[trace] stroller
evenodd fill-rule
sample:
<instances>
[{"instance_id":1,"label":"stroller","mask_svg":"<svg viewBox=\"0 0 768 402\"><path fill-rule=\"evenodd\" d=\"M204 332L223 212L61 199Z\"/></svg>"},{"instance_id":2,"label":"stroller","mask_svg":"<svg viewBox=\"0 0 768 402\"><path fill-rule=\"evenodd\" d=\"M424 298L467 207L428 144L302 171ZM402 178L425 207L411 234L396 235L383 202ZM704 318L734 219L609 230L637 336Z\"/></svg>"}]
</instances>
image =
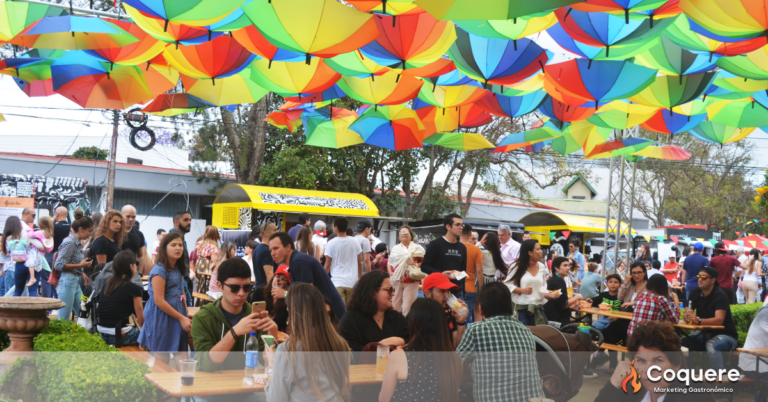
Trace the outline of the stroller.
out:
<instances>
[{"instance_id":1,"label":"stroller","mask_svg":"<svg viewBox=\"0 0 768 402\"><path fill-rule=\"evenodd\" d=\"M589 360L590 355L595 352L602 341L602 335L590 327L590 334L585 333L578 330L578 324L572 324L564 327L560 330L550 326L534 326L528 327L533 334L536 344L536 354L538 369L543 382L545 397L558 402L566 402L573 398L579 391L583 383L583 373Z\"/></svg>"}]
</instances>

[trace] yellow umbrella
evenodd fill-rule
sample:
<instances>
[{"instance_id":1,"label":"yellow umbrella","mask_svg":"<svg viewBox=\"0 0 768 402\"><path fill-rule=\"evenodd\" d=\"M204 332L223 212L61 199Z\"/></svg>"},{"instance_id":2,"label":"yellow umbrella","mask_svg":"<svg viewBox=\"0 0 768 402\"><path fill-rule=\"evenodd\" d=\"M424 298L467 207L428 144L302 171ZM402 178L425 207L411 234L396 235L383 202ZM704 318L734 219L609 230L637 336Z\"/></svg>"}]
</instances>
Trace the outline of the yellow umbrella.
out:
<instances>
[{"instance_id":1,"label":"yellow umbrella","mask_svg":"<svg viewBox=\"0 0 768 402\"><path fill-rule=\"evenodd\" d=\"M249 103L255 103L265 96L269 91L256 84L251 78L253 67L250 66L237 74L229 77L219 79L214 82L209 79L198 79L180 75L186 92L199 98L218 106Z\"/></svg>"}]
</instances>

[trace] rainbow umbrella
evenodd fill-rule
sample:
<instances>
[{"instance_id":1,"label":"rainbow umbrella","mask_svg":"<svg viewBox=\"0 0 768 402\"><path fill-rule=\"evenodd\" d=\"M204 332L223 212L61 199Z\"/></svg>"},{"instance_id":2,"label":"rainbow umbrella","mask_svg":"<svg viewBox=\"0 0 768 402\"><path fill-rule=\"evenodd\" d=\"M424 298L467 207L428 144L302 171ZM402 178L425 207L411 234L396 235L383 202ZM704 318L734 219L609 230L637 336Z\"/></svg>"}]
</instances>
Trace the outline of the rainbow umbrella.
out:
<instances>
[{"instance_id":1,"label":"rainbow umbrella","mask_svg":"<svg viewBox=\"0 0 768 402\"><path fill-rule=\"evenodd\" d=\"M768 79L768 51L764 46L758 49L743 55L728 57L724 57L717 60L717 66L718 66L731 73L744 78L759 80L764 80Z\"/></svg>"},{"instance_id":2,"label":"rainbow umbrella","mask_svg":"<svg viewBox=\"0 0 768 402\"><path fill-rule=\"evenodd\" d=\"M625 158L630 161L636 161L645 158L649 158L667 160L674 160L678 161L687 159L691 157L691 154L679 147L674 145L666 145L664 146L651 146L630 155L624 155Z\"/></svg>"},{"instance_id":3,"label":"rainbow umbrella","mask_svg":"<svg viewBox=\"0 0 768 402\"><path fill-rule=\"evenodd\" d=\"M449 108L467 105L475 102L482 98L488 92L481 88L471 85L447 86L439 86L435 87L425 82L421 88L418 95L419 99L429 104L442 108Z\"/></svg>"},{"instance_id":4,"label":"rainbow umbrella","mask_svg":"<svg viewBox=\"0 0 768 402\"><path fill-rule=\"evenodd\" d=\"M419 77L427 82L432 83L433 87L439 86L453 86L471 84L477 83L471 78L461 72L457 69L453 70L453 71L440 75L432 77Z\"/></svg>"},{"instance_id":5,"label":"rainbow umbrella","mask_svg":"<svg viewBox=\"0 0 768 402\"><path fill-rule=\"evenodd\" d=\"M276 111L269 114L265 120L270 124L276 127L287 130L292 133L300 126L302 125L301 116L304 110L292 110L288 111Z\"/></svg>"},{"instance_id":6,"label":"rainbow umbrella","mask_svg":"<svg viewBox=\"0 0 768 402\"><path fill-rule=\"evenodd\" d=\"M336 83L333 86L325 90L318 92L312 93L300 94L293 96L288 96L284 98L288 101L293 101L309 103L326 102L345 97L346 95Z\"/></svg>"},{"instance_id":7,"label":"rainbow umbrella","mask_svg":"<svg viewBox=\"0 0 768 402\"><path fill-rule=\"evenodd\" d=\"M537 14L579 2L581 0L543 0L539 1L521 0L486 0L480 6L475 0L416 0L415 5L425 10L439 20L445 21L452 20L456 21L465 20L507 20Z\"/></svg>"},{"instance_id":8,"label":"rainbow umbrella","mask_svg":"<svg viewBox=\"0 0 768 402\"><path fill-rule=\"evenodd\" d=\"M50 78L42 80L31 81L27 81L17 77L12 77L13 80L22 91L29 97L46 97L55 94L53 88L52 79Z\"/></svg>"},{"instance_id":9,"label":"rainbow umbrella","mask_svg":"<svg viewBox=\"0 0 768 402\"><path fill-rule=\"evenodd\" d=\"M661 75L656 77L655 81L650 85L635 95L628 98L630 101L649 106L669 108L691 102L700 96L711 86L716 74L715 72L706 72L696 74L676 76Z\"/></svg>"},{"instance_id":10,"label":"rainbow umbrella","mask_svg":"<svg viewBox=\"0 0 768 402\"><path fill-rule=\"evenodd\" d=\"M768 29L768 10L764 1L746 0L732 0L728 1L708 0L680 0L680 7L690 19L717 35L738 39L751 38L761 35Z\"/></svg>"},{"instance_id":11,"label":"rainbow umbrella","mask_svg":"<svg viewBox=\"0 0 768 402\"><path fill-rule=\"evenodd\" d=\"M66 11L60 8L43 4L8 1L2 1L0 4L0 42L8 42L18 34L37 21L43 18L65 15Z\"/></svg>"},{"instance_id":12,"label":"rainbow umbrella","mask_svg":"<svg viewBox=\"0 0 768 402\"><path fill-rule=\"evenodd\" d=\"M630 97L640 92L654 81L657 70L652 69L625 61L595 61L583 59L575 59L569 61L545 66L545 79L550 81L554 86L556 90L566 95L594 102L596 106L600 101L610 101Z\"/></svg>"},{"instance_id":13,"label":"rainbow umbrella","mask_svg":"<svg viewBox=\"0 0 768 402\"><path fill-rule=\"evenodd\" d=\"M589 150L593 146L606 140L613 130L606 128L593 125L585 120L570 123L563 127L562 135L554 139L550 145L551 148L563 156L568 155L583 149Z\"/></svg>"},{"instance_id":14,"label":"rainbow umbrella","mask_svg":"<svg viewBox=\"0 0 768 402\"><path fill-rule=\"evenodd\" d=\"M738 141L746 137L754 131L755 127L738 128L712 121L705 121L688 131L689 133L695 137L704 141L722 144Z\"/></svg>"},{"instance_id":15,"label":"rainbow umbrella","mask_svg":"<svg viewBox=\"0 0 768 402\"><path fill-rule=\"evenodd\" d=\"M659 39L658 43L648 50L636 56L635 63L651 68L658 69L661 73L669 75L684 75L695 74L712 70L716 68L715 63L710 60L706 54L692 52L684 49L679 46L667 36L662 34Z\"/></svg>"},{"instance_id":16,"label":"rainbow umbrella","mask_svg":"<svg viewBox=\"0 0 768 402\"><path fill-rule=\"evenodd\" d=\"M474 20L456 21L456 25L469 32L475 35L495 39L506 39L515 41L547 29L557 22L556 16L551 12L544 12L512 19L498 20Z\"/></svg>"},{"instance_id":17,"label":"rainbow umbrella","mask_svg":"<svg viewBox=\"0 0 768 402\"><path fill-rule=\"evenodd\" d=\"M360 78L345 76L338 82L339 87L351 98L363 103L377 105L394 105L404 103L415 98L422 86L422 81L414 77L404 76L398 80L399 75L394 71L390 71L375 79L372 77Z\"/></svg>"},{"instance_id":18,"label":"rainbow umbrella","mask_svg":"<svg viewBox=\"0 0 768 402\"><path fill-rule=\"evenodd\" d=\"M243 4L244 0L186 0L182 1L176 0L124 0L125 4L155 18L163 20L167 22L171 22L193 26L203 26L215 23L223 19Z\"/></svg>"},{"instance_id":19,"label":"rainbow umbrella","mask_svg":"<svg viewBox=\"0 0 768 402\"><path fill-rule=\"evenodd\" d=\"M111 19L105 18L105 20L114 24L134 36L138 41L122 47L117 47L99 48L86 51L90 54L99 57L106 61L117 64L128 65L135 65L147 62L163 52L166 44L156 39L148 34L137 25L124 20Z\"/></svg>"},{"instance_id":20,"label":"rainbow umbrella","mask_svg":"<svg viewBox=\"0 0 768 402\"><path fill-rule=\"evenodd\" d=\"M260 31L253 24L246 27L232 31L231 34L234 39L249 51L259 56L272 61L282 61L297 62L305 60L305 55L279 48L268 41Z\"/></svg>"},{"instance_id":21,"label":"rainbow umbrella","mask_svg":"<svg viewBox=\"0 0 768 402\"><path fill-rule=\"evenodd\" d=\"M303 99L304 95L320 93L331 88L338 81L341 75L332 70L321 58L312 58L309 63L275 62L265 59L261 59L252 63L253 69L252 79L261 86L284 97L297 96Z\"/></svg>"},{"instance_id":22,"label":"rainbow umbrella","mask_svg":"<svg viewBox=\"0 0 768 402\"><path fill-rule=\"evenodd\" d=\"M203 28L180 24L172 23L168 23L164 20L146 14L132 7L127 4L123 3L123 6L136 25L153 37L164 42L169 43L189 45L199 44L213 39L222 35L222 33Z\"/></svg>"},{"instance_id":23,"label":"rainbow umbrella","mask_svg":"<svg viewBox=\"0 0 768 402\"><path fill-rule=\"evenodd\" d=\"M471 151L483 149L495 148L494 144L487 140L482 134L472 133L436 133L424 139L424 144L436 145L459 151Z\"/></svg>"},{"instance_id":24,"label":"rainbow umbrella","mask_svg":"<svg viewBox=\"0 0 768 402\"><path fill-rule=\"evenodd\" d=\"M188 77L203 79L211 79L215 86L215 79L228 77L240 72L256 59L255 55L250 52L230 36L222 36L198 45L182 45L177 48L172 46L166 47L164 55L169 64Z\"/></svg>"},{"instance_id":25,"label":"rainbow umbrella","mask_svg":"<svg viewBox=\"0 0 768 402\"><path fill-rule=\"evenodd\" d=\"M204 109L216 106L208 102L187 93L175 93L171 94L162 94L158 96L150 103L141 110L141 112L161 116L173 116L193 112L197 112Z\"/></svg>"},{"instance_id":26,"label":"rainbow umbrella","mask_svg":"<svg viewBox=\"0 0 768 402\"><path fill-rule=\"evenodd\" d=\"M552 140L563 135L563 133L553 127L545 125L546 126L535 128L522 132L509 135L502 139L492 153L502 153Z\"/></svg>"},{"instance_id":27,"label":"rainbow umbrella","mask_svg":"<svg viewBox=\"0 0 768 402\"><path fill-rule=\"evenodd\" d=\"M576 10L584 12L596 12L619 13L624 14L626 20L629 20L630 12L650 11L662 6L668 0L587 0L569 6Z\"/></svg>"},{"instance_id":28,"label":"rainbow umbrella","mask_svg":"<svg viewBox=\"0 0 768 402\"><path fill-rule=\"evenodd\" d=\"M480 107L493 115L504 117L517 117L525 115L534 111L540 107L548 99L548 94L544 91L538 91L530 94L518 96L506 96L489 93L475 103Z\"/></svg>"},{"instance_id":29,"label":"rainbow umbrella","mask_svg":"<svg viewBox=\"0 0 768 402\"><path fill-rule=\"evenodd\" d=\"M641 124L641 127L653 132L665 134L676 134L686 132L697 126L707 118L707 113L701 113L688 115L676 112L670 109L660 109L649 119L645 122Z\"/></svg>"},{"instance_id":30,"label":"rainbow umbrella","mask_svg":"<svg viewBox=\"0 0 768 402\"><path fill-rule=\"evenodd\" d=\"M381 33L380 37L360 49L362 54L382 66L400 70L422 67L439 60L456 39L455 27L451 22L435 20L432 16L426 13L396 17L400 23L394 26L389 21L390 17L378 15L374 17L377 27Z\"/></svg>"},{"instance_id":31,"label":"rainbow umbrella","mask_svg":"<svg viewBox=\"0 0 768 402\"><path fill-rule=\"evenodd\" d=\"M369 108L349 126L349 130L356 132L362 137L366 144L372 145L396 151L414 148L421 148L425 132L425 128L415 111L401 105L392 105L373 108Z\"/></svg>"},{"instance_id":32,"label":"rainbow umbrella","mask_svg":"<svg viewBox=\"0 0 768 402\"><path fill-rule=\"evenodd\" d=\"M26 28L8 42L16 45L31 48L73 50L96 49L115 47L121 47L135 43L138 39L125 30L114 24L99 18L64 15L53 17L45 17Z\"/></svg>"},{"instance_id":33,"label":"rainbow umbrella","mask_svg":"<svg viewBox=\"0 0 768 402\"><path fill-rule=\"evenodd\" d=\"M544 49L531 40L526 38L515 41L503 39L491 39L471 34L461 28L456 31L457 39L448 51L449 57L455 62L458 69L470 77L482 83L487 88L488 84L499 85L514 84L536 73L548 61L549 57Z\"/></svg>"},{"instance_id":34,"label":"rainbow umbrella","mask_svg":"<svg viewBox=\"0 0 768 402\"><path fill-rule=\"evenodd\" d=\"M241 29L252 25L250 18L245 13L240 6L233 11L225 16L223 19L211 24L202 27L211 31L229 32ZM246 0L242 3L245 4L249 3L255 0Z\"/></svg>"},{"instance_id":35,"label":"rainbow umbrella","mask_svg":"<svg viewBox=\"0 0 768 402\"><path fill-rule=\"evenodd\" d=\"M31 49L21 56L17 58L12 58L0 60L0 74L9 75L23 92L30 97L41 97L54 95L50 65L57 59L67 53L63 50L41 49Z\"/></svg>"},{"instance_id":36,"label":"rainbow umbrella","mask_svg":"<svg viewBox=\"0 0 768 402\"><path fill-rule=\"evenodd\" d=\"M424 125L426 132L426 136L439 132L451 132L460 128L475 128L490 123L493 119L491 115L480 107L477 103L446 109L430 105L418 98L414 100L413 108Z\"/></svg>"},{"instance_id":37,"label":"rainbow umbrella","mask_svg":"<svg viewBox=\"0 0 768 402\"><path fill-rule=\"evenodd\" d=\"M215 83L211 80L205 79L198 79L181 75L182 83L187 93L188 93L215 105L220 106L250 103L256 103L270 91L259 86L252 78L255 70L253 66L249 66L239 73L228 77L217 80Z\"/></svg>"},{"instance_id":38,"label":"rainbow umbrella","mask_svg":"<svg viewBox=\"0 0 768 402\"><path fill-rule=\"evenodd\" d=\"M664 4L657 8L649 10L641 10L636 13L644 15L651 19L651 25L654 20L676 17L682 13L682 10L679 6L679 0L667 0Z\"/></svg>"},{"instance_id":39,"label":"rainbow umbrella","mask_svg":"<svg viewBox=\"0 0 768 402\"><path fill-rule=\"evenodd\" d=\"M150 66L147 70L134 66L115 66L111 68L110 64L101 60L82 51L70 51L54 62L51 66L53 88L55 92L60 94L85 108L91 108L123 110L135 104L145 103L176 86L180 73L170 68L159 66Z\"/></svg>"},{"instance_id":40,"label":"rainbow umbrella","mask_svg":"<svg viewBox=\"0 0 768 402\"><path fill-rule=\"evenodd\" d=\"M620 101L614 101L599 108L597 113L587 119L591 123L601 127L616 129L622 130L642 124L653 116L660 108Z\"/></svg>"},{"instance_id":41,"label":"rainbow umbrella","mask_svg":"<svg viewBox=\"0 0 768 402\"><path fill-rule=\"evenodd\" d=\"M328 58L353 51L380 37L373 16L333 0L271 0L267 2L259 0L246 4L241 7L261 33L273 44L280 48L306 55L307 62L311 55Z\"/></svg>"},{"instance_id":42,"label":"rainbow umbrella","mask_svg":"<svg viewBox=\"0 0 768 402\"><path fill-rule=\"evenodd\" d=\"M714 102L706 108L710 121L726 124L737 128L760 127L768 120L768 109L761 104L752 99L748 100L737 100L733 101L727 100Z\"/></svg>"},{"instance_id":43,"label":"rainbow umbrella","mask_svg":"<svg viewBox=\"0 0 768 402\"><path fill-rule=\"evenodd\" d=\"M452 60L442 57L421 67L410 68L404 70L397 68L393 68L393 70L397 71L403 76L410 76L420 78L428 78L440 76L457 70L456 66Z\"/></svg>"},{"instance_id":44,"label":"rainbow umbrella","mask_svg":"<svg viewBox=\"0 0 768 402\"><path fill-rule=\"evenodd\" d=\"M326 64L341 75L357 77L359 78L366 77L376 78L373 76L382 75L391 69L377 64L371 59L364 57L359 50L352 52L341 54L332 58L325 59Z\"/></svg>"},{"instance_id":45,"label":"rainbow umbrella","mask_svg":"<svg viewBox=\"0 0 768 402\"><path fill-rule=\"evenodd\" d=\"M582 43L576 40L567 32L563 29L561 24L557 23L547 30L551 38L561 47L569 52L581 57L594 60L621 60L629 58L648 50L658 42L658 37L650 38L649 40L618 47L610 47L594 46Z\"/></svg>"},{"instance_id":46,"label":"rainbow umbrella","mask_svg":"<svg viewBox=\"0 0 768 402\"><path fill-rule=\"evenodd\" d=\"M397 15L425 13L425 11L415 5L413 0L348 0L346 2L358 9L365 12L370 12L380 14Z\"/></svg>"},{"instance_id":47,"label":"rainbow umbrella","mask_svg":"<svg viewBox=\"0 0 768 402\"><path fill-rule=\"evenodd\" d=\"M759 91L768 89L768 80L758 80L740 77L726 71L720 70L713 84L723 89L737 93L746 93L750 94Z\"/></svg>"},{"instance_id":48,"label":"rainbow umbrella","mask_svg":"<svg viewBox=\"0 0 768 402\"><path fill-rule=\"evenodd\" d=\"M703 99L720 100L734 100L748 98L754 94L752 92L740 91L736 91L720 87L714 84L706 90L702 96ZM766 86L768 87L768 82L766 82ZM717 82L718 78L714 81Z\"/></svg>"},{"instance_id":49,"label":"rainbow umbrella","mask_svg":"<svg viewBox=\"0 0 768 402\"><path fill-rule=\"evenodd\" d=\"M547 117L563 122L572 122L584 120L590 117L596 112L596 108L589 108L570 105L550 97L543 102L543 103L538 110Z\"/></svg>"},{"instance_id":50,"label":"rainbow umbrella","mask_svg":"<svg viewBox=\"0 0 768 402\"><path fill-rule=\"evenodd\" d=\"M304 144L319 147L332 148L336 149L350 146L360 144L364 142L360 135L348 128L358 117L356 112L341 108L336 107L326 106L302 115L302 120L305 127L306 140Z\"/></svg>"},{"instance_id":51,"label":"rainbow umbrella","mask_svg":"<svg viewBox=\"0 0 768 402\"><path fill-rule=\"evenodd\" d=\"M635 153L650 146L655 141L643 138L629 138L627 139L607 142L595 145L590 152L585 154L585 159L596 159L614 157Z\"/></svg>"},{"instance_id":52,"label":"rainbow umbrella","mask_svg":"<svg viewBox=\"0 0 768 402\"><path fill-rule=\"evenodd\" d=\"M539 73L520 82L514 84L502 86L490 86L489 90L494 93L506 96L520 96L532 93L542 89L544 84L544 73Z\"/></svg>"},{"instance_id":53,"label":"rainbow umbrella","mask_svg":"<svg viewBox=\"0 0 768 402\"><path fill-rule=\"evenodd\" d=\"M680 47L690 51L704 53L710 56L710 62L715 54L722 56L735 56L755 50L768 44L766 38L762 37L733 42L722 41L710 38L692 30L688 19L685 14L674 18L673 24L669 25L664 33L664 35L674 42Z\"/></svg>"}]
</instances>

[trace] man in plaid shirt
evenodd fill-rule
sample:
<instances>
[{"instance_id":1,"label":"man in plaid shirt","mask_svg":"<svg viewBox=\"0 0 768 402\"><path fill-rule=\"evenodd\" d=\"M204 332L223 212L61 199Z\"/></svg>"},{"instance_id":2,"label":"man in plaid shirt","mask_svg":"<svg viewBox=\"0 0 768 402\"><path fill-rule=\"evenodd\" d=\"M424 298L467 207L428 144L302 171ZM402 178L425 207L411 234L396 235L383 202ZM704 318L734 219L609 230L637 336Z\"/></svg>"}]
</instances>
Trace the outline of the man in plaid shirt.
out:
<instances>
[{"instance_id":1,"label":"man in plaid shirt","mask_svg":"<svg viewBox=\"0 0 768 402\"><path fill-rule=\"evenodd\" d=\"M669 321L675 324L679 322L680 314L678 307L679 303L677 296L674 292L671 295L674 301L672 302L667 299L669 292L668 283L666 277L662 275L652 275L646 283L646 291L637 296L634 306L634 311L632 319L628 328L628 336L631 336L636 326L640 323L646 321Z\"/></svg>"},{"instance_id":2,"label":"man in plaid shirt","mask_svg":"<svg viewBox=\"0 0 768 402\"><path fill-rule=\"evenodd\" d=\"M480 316L483 320L468 327L458 347L457 351L465 366L471 364L474 386L473 392L475 400L479 402L504 401L526 401L531 398L540 396L540 382L535 353L535 342L531 331L513 317L513 309L510 290L502 282L493 282L483 286L478 292L477 299Z\"/></svg>"}]
</instances>

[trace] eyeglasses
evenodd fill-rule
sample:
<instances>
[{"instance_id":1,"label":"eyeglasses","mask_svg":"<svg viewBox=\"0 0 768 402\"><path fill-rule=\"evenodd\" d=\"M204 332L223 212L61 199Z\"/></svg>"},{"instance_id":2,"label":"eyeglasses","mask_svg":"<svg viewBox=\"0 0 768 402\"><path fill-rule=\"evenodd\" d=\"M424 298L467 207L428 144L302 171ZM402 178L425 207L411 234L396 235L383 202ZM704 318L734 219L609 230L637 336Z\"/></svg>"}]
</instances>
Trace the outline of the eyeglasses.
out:
<instances>
[{"instance_id":1,"label":"eyeglasses","mask_svg":"<svg viewBox=\"0 0 768 402\"><path fill-rule=\"evenodd\" d=\"M697 275L698 280L699 279L703 279L704 280L712 278L712 277L704 275Z\"/></svg>"},{"instance_id":2,"label":"eyeglasses","mask_svg":"<svg viewBox=\"0 0 768 402\"><path fill-rule=\"evenodd\" d=\"M410 232L408 231L403 231L399 232L399 235L410 235Z\"/></svg>"},{"instance_id":3,"label":"eyeglasses","mask_svg":"<svg viewBox=\"0 0 768 402\"><path fill-rule=\"evenodd\" d=\"M35 213L28 213L29 216L30 214L33 218L37 216L36 215Z\"/></svg>"},{"instance_id":4,"label":"eyeglasses","mask_svg":"<svg viewBox=\"0 0 768 402\"><path fill-rule=\"evenodd\" d=\"M383 287L378 289L379 291L382 290L386 290L388 293L393 294L395 293L395 291L394 287L384 288Z\"/></svg>"},{"instance_id":5,"label":"eyeglasses","mask_svg":"<svg viewBox=\"0 0 768 402\"><path fill-rule=\"evenodd\" d=\"M239 293L240 289L242 288L246 293L250 293L253 289L253 285L252 284L242 285L232 285L224 283L223 284L223 285L229 287L233 294L234 293Z\"/></svg>"}]
</instances>

